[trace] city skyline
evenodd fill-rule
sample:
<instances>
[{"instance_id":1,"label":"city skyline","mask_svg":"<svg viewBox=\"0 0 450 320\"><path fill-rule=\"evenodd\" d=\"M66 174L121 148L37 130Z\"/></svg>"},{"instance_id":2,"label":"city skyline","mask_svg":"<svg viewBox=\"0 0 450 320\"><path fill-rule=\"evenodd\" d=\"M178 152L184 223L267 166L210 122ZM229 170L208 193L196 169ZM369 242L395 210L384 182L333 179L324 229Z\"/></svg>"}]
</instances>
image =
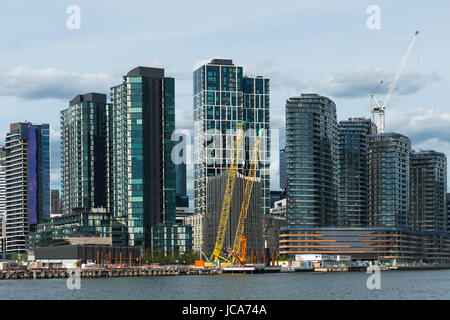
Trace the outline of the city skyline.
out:
<instances>
[{"instance_id":1,"label":"city skyline","mask_svg":"<svg viewBox=\"0 0 450 320\"><path fill-rule=\"evenodd\" d=\"M0 68L0 74L5 80L0 87L0 107L3 115L0 121L0 141L4 141L9 123L28 120L37 123L50 123L52 132L52 188L60 189L60 140L59 113L75 95L94 91L107 94L110 87L120 82L123 73L135 66L165 67L167 75L175 78L177 82L176 126L180 129L192 129L192 69L196 62L218 56L229 58L239 62L251 75L261 74L271 80L271 129L282 129L284 121L284 105L287 98L306 92L315 92L331 98L337 104L337 121L363 116L370 118L370 94L382 77L387 85L395 70L403 49L416 29L422 30L420 35L386 113L387 131L397 132L410 136L415 151L431 149L450 155L450 144L447 137L450 116L442 96L448 82L446 77L450 72L445 63L445 54L440 40L445 29L444 11L431 13L431 9L422 3L394 4L380 0L381 26L380 30L371 30L366 27L368 0L355 4L350 1L338 4L328 1L317 4L302 4L290 2L275 8L267 3L248 2L232 21L227 19L226 13L218 12L215 18L207 16L205 21L197 22L183 17L167 30L157 26L158 20L147 19L148 10L140 10L135 20L122 31L106 20L102 26L95 23L96 14L108 15L124 23L120 10L126 13L129 9L121 5L111 8L100 3L93 4L83 1L79 3L82 17L80 30L68 30L65 25L67 4L54 5L44 1L38 5L28 5L36 16L25 15L26 20L23 26L18 27L13 39L9 33L2 34L11 47L1 55L8 65ZM115 40L104 36L111 31L135 33L118 49L111 50ZM94 47L102 50L89 51L89 59L71 54L68 61L65 52L78 46ZM187 12L186 17L200 15L205 10L199 1L199 5L180 4L178 9ZM279 188L277 165L278 155L272 152L271 185L274 190ZM5 11L10 12L4 23L16 24L9 19L21 10L17 4L6 4ZM187 165L188 194L193 202L193 167ZM155 12L166 10L166 4L151 4ZM125 49L138 43L144 50L129 52ZM28 30L32 25L35 36L42 41L31 39ZM242 29L242 34L228 33L229 30ZM254 9L250 19L245 13L250 8ZM139 29L153 30L148 36ZM261 29L254 27L255 23L263 23ZM184 48L182 57L176 49ZM209 41L220 36L222 41ZM20 45L27 40L26 50ZM117 59L125 52L126 59ZM264 49L260 51L250 50L254 47ZM105 58L103 50L111 51ZM374 50L380 46L388 50ZM207 23L209 27L204 29L202 23ZM33 59L26 53L33 52Z\"/></svg>"},{"instance_id":2,"label":"city skyline","mask_svg":"<svg viewBox=\"0 0 450 320\"><path fill-rule=\"evenodd\" d=\"M450 86L449 2L430 3L419 0L325 0L313 1L283 0L173 1L42 0L5 2L0 13L0 262L0 296L9 305L15 301L151 301L168 318L262 316L278 319L292 307L294 313L310 301L317 314L317 301L350 301L450 300L450 106L444 96Z\"/></svg>"}]
</instances>

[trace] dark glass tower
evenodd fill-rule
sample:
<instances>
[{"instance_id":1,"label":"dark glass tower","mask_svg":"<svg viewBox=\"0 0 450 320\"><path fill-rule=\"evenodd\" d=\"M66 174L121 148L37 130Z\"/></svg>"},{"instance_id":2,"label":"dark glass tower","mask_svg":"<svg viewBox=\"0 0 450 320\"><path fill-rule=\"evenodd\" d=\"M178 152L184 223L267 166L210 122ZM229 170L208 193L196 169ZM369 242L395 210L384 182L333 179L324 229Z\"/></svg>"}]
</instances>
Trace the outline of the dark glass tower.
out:
<instances>
[{"instance_id":1,"label":"dark glass tower","mask_svg":"<svg viewBox=\"0 0 450 320\"><path fill-rule=\"evenodd\" d=\"M286 188L286 154L285 149L280 149L279 156L279 176L280 182L279 180L280 185L280 189L285 190Z\"/></svg>"},{"instance_id":2,"label":"dark glass tower","mask_svg":"<svg viewBox=\"0 0 450 320\"><path fill-rule=\"evenodd\" d=\"M259 75L255 77L243 76L243 119L245 122L245 157L246 161L244 175L248 177L252 156L252 152L255 145L258 132L262 129L261 148L259 158L258 168L255 176L261 178L261 184L262 210L263 214L270 214L270 208L270 140L270 80Z\"/></svg>"},{"instance_id":3,"label":"dark glass tower","mask_svg":"<svg viewBox=\"0 0 450 320\"><path fill-rule=\"evenodd\" d=\"M411 144L410 139L403 135L395 133L380 133L382 134L369 135L369 226L378 227L401 227L406 228L410 227L410 218L411 214L410 205L410 166Z\"/></svg>"},{"instance_id":4,"label":"dark glass tower","mask_svg":"<svg viewBox=\"0 0 450 320\"><path fill-rule=\"evenodd\" d=\"M59 190L51 190L51 216L57 216L61 214L61 205L60 194Z\"/></svg>"},{"instance_id":5,"label":"dark glass tower","mask_svg":"<svg viewBox=\"0 0 450 320\"><path fill-rule=\"evenodd\" d=\"M123 77L123 83L110 89L112 105L108 106L107 115L108 138L107 142L108 182L107 199L109 210L116 218L126 220L129 234L129 245L147 248L151 247L151 228L161 223L175 223L175 207L176 181L175 166L171 158L171 153L174 145L171 136L175 128L175 80L164 76L164 69L143 67L136 67Z\"/></svg>"},{"instance_id":6,"label":"dark glass tower","mask_svg":"<svg viewBox=\"0 0 450 320\"><path fill-rule=\"evenodd\" d=\"M364 227L368 225L368 200L369 172L368 157L369 145L368 136L377 132L376 126L371 120L362 118L351 118L348 120L339 122L338 128L339 132L338 143L339 178L338 189L338 208L337 225L348 227Z\"/></svg>"},{"instance_id":7,"label":"dark glass tower","mask_svg":"<svg viewBox=\"0 0 450 320\"><path fill-rule=\"evenodd\" d=\"M331 99L315 94L303 94L299 97L289 98L286 103L286 174L287 178L286 187L287 209L288 223L292 226L310 226L314 227L325 226L332 226L336 224L337 204L337 126L336 105Z\"/></svg>"},{"instance_id":8,"label":"dark glass tower","mask_svg":"<svg viewBox=\"0 0 450 320\"><path fill-rule=\"evenodd\" d=\"M447 180L447 159L445 154L428 150L427 151L415 152L411 153L411 208L412 212L411 221L411 227L423 231L431 231L446 232L446 202Z\"/></svg>"},{"instance_id":9,"label":"dark glass tower","mask_svg":"<svg viewBox=\"0 0 450 320\"><path fill-rule=\"evenodd\" d=\"M184 149L183 148L180 152L179 157L183 159L183 162L175 166L176 170L176 195L178 196L185 197L187 196L186 183L187 183L186 176L186 157L184 153ZM180 144L186 137L183 135L180 135L179 140Z\"/></svg>"},{"instance_id":10,"label":"dark glass tower","mask_svg":"<svg viewBox=\"0 0 450 320\"><path fill-rule=\"evenodd\" d=\"M37 224L50 217L50 129L48 124L36 125L25 122L10 124L10 131L6 137L6 158L4 164L6 168L6 225L7 251L11 253L26 253L26 238L30 231L34 231Z\"/></svg>"},{"instance_id":11,"label":"dark glass tower","mask_svg":"<svg viewBox=\"0 0 450 320\"><path fill-rule=\"evenodd\" d=\"M105 160L106 148L106 94L90 93L89 94L79 95L70 101L69 107L61 112L61 149L62 153L61 162L62 212L65 216L70 214L74 208L87 208L106 207L106 164Z\"/></svg>"}]
</instances>

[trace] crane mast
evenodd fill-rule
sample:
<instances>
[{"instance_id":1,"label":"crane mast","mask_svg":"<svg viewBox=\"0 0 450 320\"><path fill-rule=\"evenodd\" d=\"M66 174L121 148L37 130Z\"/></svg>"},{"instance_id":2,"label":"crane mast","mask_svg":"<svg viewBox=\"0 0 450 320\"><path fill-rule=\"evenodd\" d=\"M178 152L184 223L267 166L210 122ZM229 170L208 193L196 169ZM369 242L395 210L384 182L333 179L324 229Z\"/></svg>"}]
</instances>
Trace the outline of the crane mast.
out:
<instances>
[{"instance_id":1,"label":"crane mast","mask_svg":"<svg viewBox=\"0 0 450 320\"><path fill-rule=\"evenodd\" d=\"M232 256L232 260L233 264L237 258L241 263L245 262L246 256L246 239L244 235L244 231L245 223L250 202L253 186L255 180L257 167L259 160L260 146L263 129L259 129L258 135L255 146L254 148L250 165L249 174L245 187L244 196L242 204L236 232L233 247Z\"/></svg>"},{"instance_id":2,"label":"crane mast","mask_svg":"<svg viewBox=\"0 0 450 320\"><path fill-rule=\"evenodd\" d=\"M420 31L416 31L407 48L399 66L394 76L392 81L389 86L388 91L381 106L374 93L371 94L371 110L373 117L378 114L378 128L380 133L385 133L385 113L386 107L395 88L406 64L412 48L417 37Z\"/></svg>"},{"instance_id":3,"label":"crane mast","mask_svg":"<svg viewBox=\"0 0 450 320\"><path fill-rule=\"evenodd\" d=\"M226 228L228 221L232 197L235 183L236 175L238 167L239 153L241 149L242 144L243 130L243 124L239 122L236 136L234 140L233 147L233 153L232 162L229 169L228 173L227 180L224 197L223 201L217 236L215 246L211 258L211 260L217 263L219 258L227 260L221 256L226 232Z\"/></svg>"}]
</instances>

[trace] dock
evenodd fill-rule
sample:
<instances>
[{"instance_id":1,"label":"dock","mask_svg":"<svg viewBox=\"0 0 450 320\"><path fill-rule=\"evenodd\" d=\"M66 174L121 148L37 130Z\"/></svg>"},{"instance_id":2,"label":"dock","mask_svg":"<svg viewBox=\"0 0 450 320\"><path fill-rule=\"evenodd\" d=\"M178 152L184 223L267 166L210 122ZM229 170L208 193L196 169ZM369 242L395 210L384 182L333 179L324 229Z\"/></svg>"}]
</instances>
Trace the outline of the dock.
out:
<instances>
[{"instance_id":1,"label":"dock","mask_svg":"<svg viewBox=\"0 0 450 320\"><path fill-rule=\"evenodd\" d=\"M81 278L98 278L121 277L140 277L163 276L194 275L213 275L217 274L219 270L215 268L191 268L187 266L159 266L157 267L130 267L98 268L87 268L81 269L74 268L70 269L62 268L36 268L24 269L4 270L0 271L0 280L25 279L43 279L66 278L71 277L72 273L79 272Z\"/></svg>"},{"instance_id":2,"label":"dock","mask_svg":"<svg viewBox=\"0 0 450 320\"><path fill-rule=\"evenodd\" d=\"M266 267L261 265L258 265L254 266L243 266L225 267L220 269L222 273L227 274L252 274L273 273L277 273L281 272L282 267L272 266Z\"/></svg>"}]
</instances>

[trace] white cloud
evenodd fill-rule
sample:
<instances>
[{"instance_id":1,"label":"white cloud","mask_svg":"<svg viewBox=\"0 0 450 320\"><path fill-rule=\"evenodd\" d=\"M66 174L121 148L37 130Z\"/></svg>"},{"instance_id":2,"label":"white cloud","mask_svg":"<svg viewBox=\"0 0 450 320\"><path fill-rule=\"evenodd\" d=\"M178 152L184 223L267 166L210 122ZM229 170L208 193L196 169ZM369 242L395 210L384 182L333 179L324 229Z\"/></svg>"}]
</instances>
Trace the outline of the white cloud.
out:
<instances>
[{"instance_id":1,"label":"white cloud","mask_svg":"<svg viewBox=\"0 0 450 320\"><path fill-rule=\"evenodd\" d=\"M388 131L396 131L410 136L414 143L421 143L427 140L434 139L444 140L450 142L450 113L434 108L422 108L424 109L419 109L408 112L403 112L395 109L386 111L386 119Z\"/></svg>"},{"instance_id":2,"label":"white cloud","mask_svg":"<svg viewBox=\"0 0 450 320\"><path fill-rule=\"evenodd\" d=\"M393 73L386 73L379 69L363 68L357 68L349 70L342 71L329 75L322 76L317 80L313 81L313 83L319 91L323 91L324 93L334 97L349 98L356 98L368 96L372 93L380 82L383 81L383 83L378 89L377 93L380 95L385 95L393 77ZM440 80L440 78L436 71L426 74L415 72L404 72L401 76L394 92L400 95L406 95L415 93L421 90L433 82Z\"/></svg>"},{"instance_id":3,"label":"white cloud","mask_svg":"<svg viewBox=\"0 0 450 320\"><path fill-rule=\"evenodd\" d=\"M437 109L430 108L426 109L419 109L408 112L403 112L396 110L389 111L387 115L387 131L400 133L406 135L411 139L412 149L416 151L427 150L432 150L446 154L447 158L450 153L450 113ZM450 176L450 170L447 170L448 176Z\"/></svg>"},{"instance_id":4,"label":"white cloud","mask_svg":"<svg viewBox=\"0 0 450 320\"><path fill-rule=\"evenodd\" d=\"M0 76L0 96L13 96L19 98L31 100L46 99L61 99L66 100L71 99L78 94L90 92L107 92L109 87L115 83L120 82L120 79L112 78L108 73L90 74L78 74L60 70L53 68L34 70L24 66L20 66Z\"/></svg>"},{"instance_id":5,"label":"white cloud","mask_svg":"<svg viewBox=\"0 0 450 320\"><path fill-rule=\"evenodd\" d=\"M278 90L282 89L290 91L294 90L299 93L304 92L315 92L335 98L347 98L351 99L363 97L368 97L383 80L383 84L377 89L377 94L381 96L386 94L389 85L394 75L393 72L389 72L376 68L362 67L333 72L328 74L314 75L307 76L300 70L293 69L288 72L281 72L275 59L266 59L246 67L246 70L251 72L257 70L257 75L263 75L270 79L272 89ZM415 93L427 87L428 85L441 79L437 72L424 73L405 71L401 76L394 92L399 95L407 95Z\"/></svg>"}]
</instances>

